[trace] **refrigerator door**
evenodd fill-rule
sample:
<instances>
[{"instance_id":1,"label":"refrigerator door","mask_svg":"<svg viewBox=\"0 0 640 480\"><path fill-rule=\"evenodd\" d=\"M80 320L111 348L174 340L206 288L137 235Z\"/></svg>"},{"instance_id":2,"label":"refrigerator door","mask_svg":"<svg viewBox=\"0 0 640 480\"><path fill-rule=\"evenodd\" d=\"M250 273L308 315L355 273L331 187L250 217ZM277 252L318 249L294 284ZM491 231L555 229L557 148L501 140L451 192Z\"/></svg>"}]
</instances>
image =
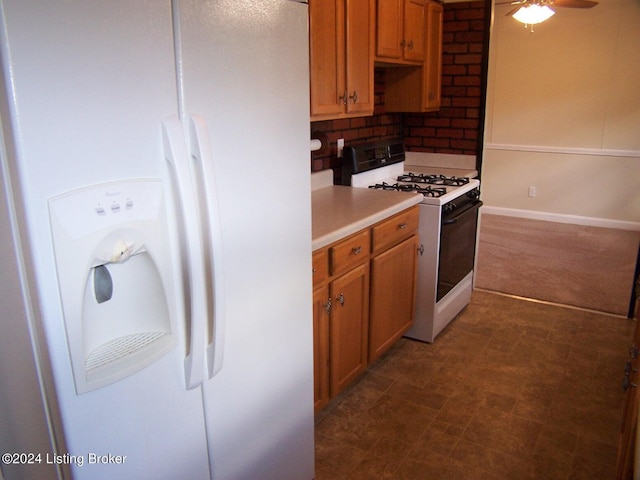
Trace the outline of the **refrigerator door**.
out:
<instances>
[{"instance_id":1,"label":"refrigerator door","mask_svg":"<svg viewBox=\"0 0 640 480\"><path fill-rule=\"evenodd\" d=\"M50 432L52 416L51 411L56 405L43 402L41 391L49 377L47 369L39 368L37 357L43 353L36 345L40 333L33 321L37 313L29 302L27 262L21 246L18 217L11 193L13 189L10 179L11 174L7 158L13 153L0 137L0 188L9 195L0 195L0 242L8 254L0 256L0 309L2 313L0 343L0 452L33 452L52 451L56 449L55 440ZM0 461L0 480L4 474L6 479L21 478L44 478L51 479L62 478L62 466L42 462L29 464L13 457L16 461ZM6 105L0 98L0 111L3 119L7 113Z\"/></svg>"},{"instance_id":2,"label":"refrigerator door","mask_svg":"<svg viewBox=\"0 0 640 480\"><path fill-rule=\"evenodd\" d=\"M95 184L139 178L160 178L166 196L170 191L160 123L168 115L178 115L178 107L171 2L167 0L140 2L103 0L28 2L20 0L1 0L2 69L8 85L7 100L10 112L2 121L11 123L14 137L20 197L27 235L21 239L32 260L37 290L33 292L44 332L66 446L65 460L76 479L123 478L209 478L209 464L201 388L185 389L184 363L187 351L182 314L184 309L179 287L168 285L167 302L170 317L177 322L175 347L148 366L121 380L82 394L76 394L55 264L47 200L57 195ZM174 272L180 272L177 252L171 260ZM175 227L167 240L176 252ZM174 224L173 209L169 208L169 224Z\"/></svg>"},{"instance_id":3,"label":"refrigerator door","mask_svg":"<svg viewBox=\"0 0 640 480\"><path fill-rule=\"evenodd\" d=\"M195 114L205 120L212 161L220 210L224 256L224 311L226 327L222 368L203 387L213 478L221 479L301 480L314 477L311 249L311 204L309 174L309 124L307 4L285 0L239 0L231 3L223 0L179 0L176 16L179 20L179 34L183 111L183 123Z\"/></svg>"}]
</instances>

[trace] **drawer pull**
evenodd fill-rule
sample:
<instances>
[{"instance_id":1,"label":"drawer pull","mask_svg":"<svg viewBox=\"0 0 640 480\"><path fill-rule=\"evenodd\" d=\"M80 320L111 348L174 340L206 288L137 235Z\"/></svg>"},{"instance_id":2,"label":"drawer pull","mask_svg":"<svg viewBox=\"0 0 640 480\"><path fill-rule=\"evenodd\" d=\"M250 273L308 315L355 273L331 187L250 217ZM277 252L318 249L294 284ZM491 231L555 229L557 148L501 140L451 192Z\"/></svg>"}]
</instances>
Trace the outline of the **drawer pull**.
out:
<instances>
[{"instance_id":1,"label":"drawer pull","mask_svg":"<svg viewBox=\"0 0 640 480\"><path fill-rule=\"evenodd\" d=\"M623 391L625 392L630 388L637 388L637 384L630 381L629 377L627 376L626 375L623 381Z\"/></svg>"},{"instance_id":2,"label":"drawer pull","mask_svg":"<svg viewBox=\"0 0 640 480\"><path fill-rule=\"evenodd\" d=\"M360 246L358 247L356 247L352 248L352 251L353 255L357 255L361 253L362 249L362 247Z\"/></svg>"},{"instance_id":3,"label":"drawer pull","mask_svg":"<svg viewBox=\"0 0 640 480\"><path fill-rule=\"evenodd\" d=\"M407 227L407 223L402 223L400 224L399 224L398 228L401 229L405 229Z\"/></svg>"},{"instance_id":4,"label":"drawer pull","mask_svg":"<svg viewBox=\"0 0 640 480\"><path fill-rule=\"evenodd\" d=\"M340 293L338 299L337 297L338 304L339 302L341 306L345 306L344 305L345 302L343 293Z\"/></svg>"}]
</instances>

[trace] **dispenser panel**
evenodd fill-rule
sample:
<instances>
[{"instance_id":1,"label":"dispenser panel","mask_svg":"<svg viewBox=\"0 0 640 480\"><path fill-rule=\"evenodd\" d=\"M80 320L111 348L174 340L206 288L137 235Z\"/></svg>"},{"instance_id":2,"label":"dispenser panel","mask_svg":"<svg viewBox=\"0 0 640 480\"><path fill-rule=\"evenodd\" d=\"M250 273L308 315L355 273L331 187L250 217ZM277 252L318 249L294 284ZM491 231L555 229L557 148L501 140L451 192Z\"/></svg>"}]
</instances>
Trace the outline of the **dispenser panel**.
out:
<instances>
[{"instance_id":1,"label":"dispenser panel","mask_svg":"<svg viewBox=\"0 0 640 480\"><path fill-rule=\"evenodd\" d=\"M159 215L162 207L162 184L158 182L132 181L103 184L89 187L55 197L49 202L52 213L56 215L61 225L73 239L78 239L87 235L94 231L128 222L150 220L156 219Z\"/></svg>"},{"instance_id":2,"label":"dispenser panel","mask_svg":"<svg viewBox=\"0 0 640 480\"><path fill-rule=\"evenodd\" d=\"M175 308L168 226L161 180L155 179L139 179L91 186L49 199L51 225L60 293L63 309L65 327L77 393L82 393L111 384L146 367L175 347Z\"/></svg>"}]
</instances>

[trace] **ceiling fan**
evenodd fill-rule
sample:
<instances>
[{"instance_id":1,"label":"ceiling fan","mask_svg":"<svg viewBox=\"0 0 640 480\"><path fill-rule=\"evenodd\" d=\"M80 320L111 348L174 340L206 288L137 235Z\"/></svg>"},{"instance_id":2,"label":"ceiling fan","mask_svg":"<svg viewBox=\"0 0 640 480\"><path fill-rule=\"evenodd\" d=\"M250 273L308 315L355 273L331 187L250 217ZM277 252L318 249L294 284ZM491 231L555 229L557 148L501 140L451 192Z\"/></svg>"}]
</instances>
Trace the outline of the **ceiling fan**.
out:
<instances>
[{"instance_id":1,"label":"ceiling fan","mask_svg":"<svg viewBox=\"0 0 640 480\"><path fill-rule=\"evenodd\" d=\"M543 22L556 13L550 6L556 7L571 8L591 8L599 4L597 1L589 0L517 0L509 2L497 2L496 5L511 5L515 6L504 15L506 16L512 16L517 20L526 25L531 25Z\"/></svg>"}]
</instances>

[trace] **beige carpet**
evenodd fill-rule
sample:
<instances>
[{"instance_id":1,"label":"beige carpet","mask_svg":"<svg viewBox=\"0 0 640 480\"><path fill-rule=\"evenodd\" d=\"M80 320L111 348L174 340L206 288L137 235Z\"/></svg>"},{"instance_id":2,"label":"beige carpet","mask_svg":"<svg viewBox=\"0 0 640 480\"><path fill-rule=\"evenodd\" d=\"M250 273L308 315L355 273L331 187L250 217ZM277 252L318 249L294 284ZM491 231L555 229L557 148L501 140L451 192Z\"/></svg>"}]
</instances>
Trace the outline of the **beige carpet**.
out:
<instances>
[{"instance_id":1,"label":"beige carpet","mask_svg":"<svg viewBox=\"0 0 640 480\"><path fill-rule=\"evenodd\" d=\"M634 273L640 232L566 224L494 215L483 214L481 218L477 258L475 285L478 288L622 315L627 315L634 279Z\"/></svg>"}]
</instances>

